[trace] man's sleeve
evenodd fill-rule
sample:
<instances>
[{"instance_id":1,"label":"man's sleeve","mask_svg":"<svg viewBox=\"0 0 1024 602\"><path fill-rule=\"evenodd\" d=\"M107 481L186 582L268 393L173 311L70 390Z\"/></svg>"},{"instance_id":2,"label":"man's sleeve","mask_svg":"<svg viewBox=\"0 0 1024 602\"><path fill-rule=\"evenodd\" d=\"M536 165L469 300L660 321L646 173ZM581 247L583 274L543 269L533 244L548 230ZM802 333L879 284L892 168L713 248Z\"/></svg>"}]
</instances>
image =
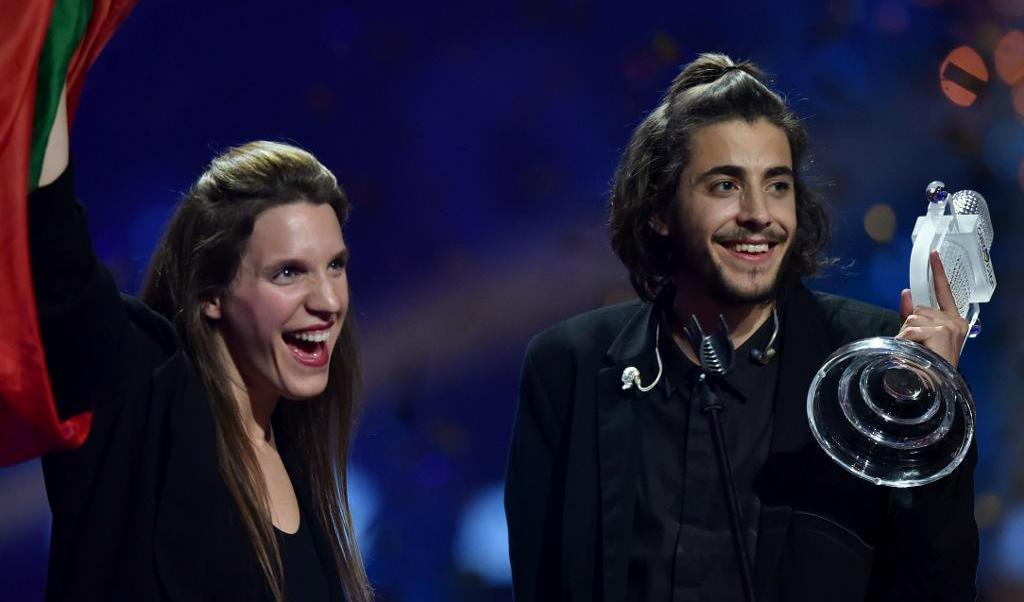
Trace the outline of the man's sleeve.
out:
<instances>
[{"instance_id":1,"label":"man's sleeve","mask_svg":"<svg viewBox=\"0 0 1024 602\"><path fill-rule=\"evenodd\" d=\"M876 553L876 559L867 599L874 601L918 600L923 601L973 601L977 597L976 578L979 555L979 537L974 515L974 472L977 461L977 441L973 440L960 466L949 475L925 486L891 490L889 508ZM888 324L883 334L891 336L899 331L900 324L897 318Z\"/></svg>"},{"instance_id":2,"label":"man's sleeve","mask_svg":"<svg viewBox=\"0 0 1024 602\"><path fill-rule=\"evenodd\" d=\"M977 444L972 442L969 452L960 466L950 475L924 486L891 491L890 508L876 554L876 563L869 589L869 600L926 600L972 601L977 597L976 576L979 553L978 529L974 517L974 497L973 476L977 458Z\"/></svg>"},{"instance_id":3,"label":"man's sleeve","mask_svg":"<svg viewBox=\"0 0 1024 602\"><path fill-rule=\"evenodd\" d=\"M531 344L524 363L506 477L505 492L505 507L509 538L509 547L515 599L520 602L528 602L557 599L559 576L562 499L565 481L564 469L558 469L557 456L561 438L562 420L537 368L538 356L535 344ZM572 376L565 374L567 382Z\"/></svg>"}]
</instances>

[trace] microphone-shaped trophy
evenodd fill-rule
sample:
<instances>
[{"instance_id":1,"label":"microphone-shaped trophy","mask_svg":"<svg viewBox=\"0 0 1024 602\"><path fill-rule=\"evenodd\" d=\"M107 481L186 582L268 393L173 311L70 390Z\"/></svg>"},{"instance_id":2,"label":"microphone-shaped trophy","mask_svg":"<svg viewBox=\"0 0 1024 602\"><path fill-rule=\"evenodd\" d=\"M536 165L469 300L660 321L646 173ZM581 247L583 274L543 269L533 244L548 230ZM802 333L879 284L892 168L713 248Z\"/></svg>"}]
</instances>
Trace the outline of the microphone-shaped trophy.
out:
<instances>
[{"instance_id":1,"label":"microphone-shaped trophy","mask_svg":"<svg viewBox=\"0 0 1024 602\"><path fill-rule=\"evenodd\" d=\"M876 337L853 342L835 351L816 373L807 395L807 416L814 437L827 454L850 473L876 484L902 488L927 484L952 472L966 456L975 430L975 408L971 392L957 370L944 359L917 342L887 337ZM982 195L968 189L949 195L941 182L933 182L926 190L929 203L926 215L918 218L912 235L914 243L910 263L911 296L915 304L938 308L928 256L937 249L959 312L970 324L970 338L980 331L978 304L989 301L996 284L989 253L994 233L987 205Z\"/></svg>"}]
</instances>

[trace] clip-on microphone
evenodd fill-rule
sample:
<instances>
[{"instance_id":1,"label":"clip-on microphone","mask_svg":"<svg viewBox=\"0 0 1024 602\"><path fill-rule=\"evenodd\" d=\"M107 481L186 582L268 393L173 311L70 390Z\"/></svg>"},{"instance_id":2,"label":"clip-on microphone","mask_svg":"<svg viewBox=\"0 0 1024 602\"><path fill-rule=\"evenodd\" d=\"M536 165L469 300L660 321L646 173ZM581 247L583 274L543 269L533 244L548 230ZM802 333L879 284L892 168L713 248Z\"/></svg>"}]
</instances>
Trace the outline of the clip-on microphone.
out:
<instances>
[{"instance_id":1,"label":"clip-on microphone","mask_svg":"<svg viewBox=\"0 0 1024 602\"><path fill-rule=\"evenodd\" d=\"M777 307L773 305L772 311L773 321L773 331L770 339L763 350L755 349L751 350L750 355L751 359L763 366L769 364L776 355L776 351L774 347L774 343L777 337L780 328Z\"/></svg>"}]
</instances>

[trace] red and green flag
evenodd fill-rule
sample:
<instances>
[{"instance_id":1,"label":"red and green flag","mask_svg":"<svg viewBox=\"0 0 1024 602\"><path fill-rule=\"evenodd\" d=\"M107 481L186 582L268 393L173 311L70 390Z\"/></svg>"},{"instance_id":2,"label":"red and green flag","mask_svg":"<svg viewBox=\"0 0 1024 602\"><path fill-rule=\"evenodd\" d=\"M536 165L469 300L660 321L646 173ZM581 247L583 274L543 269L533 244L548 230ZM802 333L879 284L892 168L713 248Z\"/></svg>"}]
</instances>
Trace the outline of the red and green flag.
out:
<instances>
[{"instance_id":1,"label":"red and green flag","mask_svg":"<svg viewBox=\"0 0 1024 602\"><path fill-rule=\"evenodd\" d=\"M77 447L86 440L92 417L88 412L61 421L57 416L41 343L29 259L27 196L38 181L49 133L54 121L62 89L66 86L69 122L74 114L87 70L112 34L134 6L136 0L0 0L0 118L0 272L5 276L0 287L0 466L9 465L52 451Z\"/></svg>"}]
</instances>

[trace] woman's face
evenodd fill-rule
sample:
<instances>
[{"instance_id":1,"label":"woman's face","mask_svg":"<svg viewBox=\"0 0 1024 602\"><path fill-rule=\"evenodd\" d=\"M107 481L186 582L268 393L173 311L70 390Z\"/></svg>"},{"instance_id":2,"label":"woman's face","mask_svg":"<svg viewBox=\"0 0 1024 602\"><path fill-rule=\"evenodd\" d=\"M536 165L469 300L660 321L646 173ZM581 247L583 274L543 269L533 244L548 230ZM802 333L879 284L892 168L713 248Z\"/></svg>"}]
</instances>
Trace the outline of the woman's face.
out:
<instances>
[{"instance_id":1,"label":"woman's face","mask_svg":"<svg viewBox=\"0 0 1024 602\"><path fill-rule=\"evenodd\" d=\"M348 254L336 214L330 205L299 201L267 209L258 215L235 277L224 296L204 305L204 314L217 321L230 359L229 375L233 366L251 400L308 399L322 393L327 385L330 357L344 322L349 300L346 266Z\"/></svg>"}]
</instances>

